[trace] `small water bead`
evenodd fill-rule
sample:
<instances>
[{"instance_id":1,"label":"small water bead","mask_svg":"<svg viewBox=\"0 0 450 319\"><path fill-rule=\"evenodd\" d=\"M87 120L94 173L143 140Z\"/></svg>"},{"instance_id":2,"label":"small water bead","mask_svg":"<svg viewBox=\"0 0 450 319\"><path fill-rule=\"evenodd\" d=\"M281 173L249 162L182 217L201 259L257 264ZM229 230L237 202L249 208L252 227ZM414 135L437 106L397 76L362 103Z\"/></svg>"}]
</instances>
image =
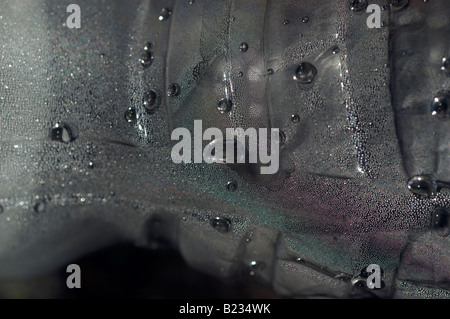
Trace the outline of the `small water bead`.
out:
<instances>
[{"instance_id":1,"label":"small water bead","mask_svg":"<svg viewBox=\"0 0 450 319\"><path fill-rule=\"evenodd\" d=\"M274 74L274 70L270 68L268 69L267 70L267 74L269 75L273 75Z\"/></svg>"},{"instance_id":2,"label":"small water bead","mask_svg":"<svg viewBox=\"0 0 450 319\"><path fill-rule=\"evenodd\" d=\"M225 98L220 100L217 106L218 110L222 113L230 112L232 108L232 104L233 105L231 100L227 98Z\"/></svg>"},{"instance_id":3,"label":"small water bead","mask_svg":"<svg viewBox=\"0 0 450 319\"><path fill-rule=\"evenodd\" d=\"M238 77L243 77L244 73L241 71L238 72Z\"/></svg>"},{"instance_id":4,"label":"small water bead","mask_svg":"<svg viewBox=\"0 0 450 319\"><path fill-rule=\"evenodd\" d=\"M235 17L233 16L230 17L230 22L234 22L235 21Z\"/></svg>"},{"instance_id":5,"label":"small water bead","mask_svg":"<svg viewBox=\"0 0 450 319\"><path fill-rule=\"evenodd\" d=\"M167 92L167 96L171 97L175 97L179 95L181 91L181 86L176 83L172 83L174 84L169 85Z\"/></svg>"},{"instance_id":6,"label":"small water bead","mask_svg":"<svg viewBox=\"0 0 450 319\"><path fill-rule=\"evenodd\" d=\"M228 233L231 229L231 221L227 219L218 217L215 218L211 220L211 224L213 227L215 229L221 233Z\"/></svg>"},{"instance_id":7,"label":"small water bead","mask_svg":"<svg viewBox=\"0 0 450 319\"><path fill-rule=\"evenodd\" d=\"M294 123L298 123L300 120L300 116L298 114L295 114L291 115L291 122Z\"/></svg>"},{"instance_id":8,"label":"small water bead","mask_svg":"<svg viewBox=\"0 0 450 319\"><path fill-rule=\"evenodd\" d=\"M163 8L161 11L159 18L160 21L164 21L168 19L169 19L169 18L172 13L172 11L171 10L167 8Z\"/></svg>"},{"instance_id":9,"label":"small water bead","mask_svg":"<svg viewBox=\"0 0 450 319\"><path fill-rule=\"evenodd\" d=\"M446 119L450 118L449 106L450 102L450 91L442 91L437 94L434 98L431 105L431 114L434 116Z\"/></svg>"},{"instance_id":10,"label":"small water bead","mask_svg":"<svg viewBox=\"0 0 450 319\"><path fill-rule=\"evenodd\" d=\"M241 52L247 52L249 47L247 43L244 42L240 44L239 49Z\"/></svg>"},{"instance_id":11,"label":"small water bead","mask_svg":"<svg viewBox=\"0 0 450 319\"><path fill-rule=\"evenodd\" d=\"M143 105L146 110L149 114L153 114L158 108L160 104L160 96L154 91L152 90L144 94L143 101Z\"/></svg>"},{"instance_id":12,"label":"small water bead","mask_svg":"<svg viewBox=\"0 0 450 319\"><path fill-rule=\"evenodd\" d=\"M145 68L150 66L153 62L153 56L151 52L147 51L145 51L142 55L140 59L139 60L140 64Z\"/></svg>"},{"instance_id":13,"label":"small water bead","mask_svg":"<svg viewBox=\"0 0 450 319\"><path fill-rule=\"evenodd\" d=\"M407 7L409 3L409 0L391 0L391 7L393 10L394 11L398 11L403 9Z\"/></svg>"},{"instance_id":14,"label":"small water bead","mask_svg":"<svg viewBox=\"0 0 450 319\"><path fill-rule=\"evenodd\" d=\"M441 70L444 71L448 73L450 73L450 57L447 57L442 59Z\"/></svg>"},{"instance_id":15,"label":"small water bead","mask_svg":"<svg viewBox=\"0 0 450 319\"><path fill-rule=\"evenodd\" d=\"M368 5L368 1L366 0L351 0L349 1L350 9L353 11L361 11L366 10L366 9Z\"/></svg>"},{"instance_id":16,"label":"small water bead","mask_svg":"<svg viewBox=\"0 0 450 319\"><path fill-rule=\"evenodd\" d=\"M33 210L38 213L40 213L44 212L46 207L45 206L45 202L41 200L39 200L35 202L33 206Z\"/></svg>"},{"instance_id":17,"label":"small water bead","mask_svg":"<svg viewBox=\"0 0 450 319\"><path fill-rule=\"evenodd\" d=\"M432 221L432 227L436 233L440 236L445 237L449 235L450 229L450 211L447 210L443 208L438 208L433 212Z\"/></svg>"},{"instance_id":18,"label":"small water bead","mask_svg":"<svg viewBox=\"0 0 450 319\"><path fill-rule=\"evenodd\" d=\"M288 25L290 21L287 19L286 18L283 22L284 25Z\"/></svg>"},{"instance_id":19,"label":"small water bead","mask_svg":"<svg viewBox=\"0 0 450 319\"><path fill-rule=\"evenodd\" d=\"M317 74L317 71L315 67L311 63L307 62L302 62L297 68L294 74L293 79L303 84L306 84L311 83Z\"/></svg>"},{"instance_id":20,"label":"small water bead","mask_svg":"<svg viewBox=\"0 0 450 319\"><path fill-rule=\"evenodd\" d=\"M227 183L226 187L228 191L233 192L237 189L237 183L234 181L231 181L227 182Z\"/></svg>"},{"instance_id":21,"label":"small water bead","mask_svg":"<svg viewBox=\"0 0 450 319\"><path fill-rule=\"evenodd\" d=\"M74 141L76 138L73 133L73 132L70 127L65 124L61 123L57 123L50 131L50 138L55 141L58 141L64 143L68 143Z\"/></svg>"},{"instance_id":22,"label":"small water bead","mask_svg":"<svg viewBox=\"0 0 450 319\"><path fill-rule=\"evenodd\" d=\"M417 175L419 176L415 176L408 180L407 187L411 192L417 195L424 197L429 197L433 196L437 194L437 185L435 179L430 176L426 175Z\"/></svg>"},{"instance_id":23,"label":"small water bead","mask_svg":"<svg viewBox=\"0 0 450 319\"><path fill-rule=\"evenodd\" d=\"M334 54L338 54L340 52L340 48L338 46L334 46L332 49L332 53Z\"/></svg>"},{"instance_id":24,"label":"small water bead","mask_svg":"<svg viewBox=\"0 0 450 319\"><path fill-rule=\"evenodd\" d=\"M262 270L265 268L265 264L263 262L257 261L252 261L251 260L250 265L253 269Z\"/></svg>"},{"instance_id":25,"label":"small water bead","mask_svg":"<svg viewBox=\"0 0 450 319\"><path fill-rule=\"evenodd\" d=\"M135 108L131 107L125 111L124 117L127 122L130 123L135 121L137 117Z\"/></svg>"},{"instance_id":26,"label":"small water bead","mask_svg":"<svg viewBox=\"0 0 450 319\"><path fill-rule=\"evenodd\" d=\"M195 0L190 0L189 3L191 5L195 3Z\"/></svg>"},{"instance_id":27,"label":"small water bead","mask_svg":"<svg viewBox=\"0 0 450 319\"><path fill-rule=\"evenodd\" d=\"M88 168L91 169L95 168L94 167L94 163L93 162L89 162L88 164Z\"/></svg>"},{"instance_id":28,"label":"small water bead","mask_svg":"<svg viewBox=\"0 0 450 319\"><path fill-rule=\"evenodd\" d=\"M302 18L302 23L308 23L310 19L308 19L310 18L306 16Z\"/></svg>"},{"instance_id":29,"label":"small water bead","mask_svg":"<svg viewBox=\"0 0 450 319\"><path fill-rule=\"evenodd\" d=\"M145 46L144 47L144 51L149 52L152 46L152 43L151 42L147 42Z\"/></svg>"}]
</instances>

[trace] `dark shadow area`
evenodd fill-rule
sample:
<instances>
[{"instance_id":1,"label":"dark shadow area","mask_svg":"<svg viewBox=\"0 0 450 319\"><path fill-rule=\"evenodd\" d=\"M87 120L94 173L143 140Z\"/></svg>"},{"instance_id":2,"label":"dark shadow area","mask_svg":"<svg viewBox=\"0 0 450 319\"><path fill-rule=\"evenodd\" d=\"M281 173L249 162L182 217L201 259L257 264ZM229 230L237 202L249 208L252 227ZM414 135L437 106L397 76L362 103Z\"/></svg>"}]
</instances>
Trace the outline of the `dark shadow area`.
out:
<instances>
[{"instance_id":1,"label":"dark shadow area","mask_svg":"<svg viewBox=\"0 0 450 319\"><path fill-rule=\"evenodd\" d=\"M234 298L238 299L259 298L281 298L269 289L255 284L223 280L197 271L189 267L177 252L166 250L150 250L136 247L128 244L108 248L86 256L70 263L79 265L81 269L81 289L69 289L66 285L66 280L69 275L64 267L52 273L34 279L4 281L0 281L0 298L142 298L155 298L159 299L186 298L192 299L201 298Z\"/></svg>"}]
</instances>

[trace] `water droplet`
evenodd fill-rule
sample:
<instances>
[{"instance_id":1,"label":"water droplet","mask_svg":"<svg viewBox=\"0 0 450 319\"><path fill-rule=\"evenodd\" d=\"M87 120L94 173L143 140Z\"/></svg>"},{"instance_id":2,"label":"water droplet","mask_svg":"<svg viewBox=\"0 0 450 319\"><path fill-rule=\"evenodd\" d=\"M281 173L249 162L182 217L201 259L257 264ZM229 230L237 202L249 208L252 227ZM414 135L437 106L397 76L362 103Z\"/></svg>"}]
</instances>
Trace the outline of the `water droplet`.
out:
<instances>
[{"instance_id":1,"label":"water droplet","mask_svg":"<svg viewBox=\"0 0 450 319\"><path fill-rule=\"evenodd\" d=\"M239 49L241 52L247 52L248 48L248 44L244 42L240 44Z\"/></svg>"},{"instance_id":2,"label":"water droplet","mask_svg":"<svg viewBox=\"0 0 450 319\"><path fill-rule=\"evenodd\" d=\"M269 75L273 75L274 74L274 70L270 68L267 70L267 74Z\"/></svg>"},{"instance_id":3,"label":"water droplet","mask_svg":"<svg viewBox=\"0 0 450 319\"><path fill-rule=\"evenodd\" d=\"M195 3L195 0L190 0L189 3L191 5Z\"/></svg>"},{"instance_id":4,"label":"water droplet","mask_svg":"<svg viewBox=\"0 0 450 319\"><path fill-rule=\"evenodd\" d=\"M227 153L233 150L233 157L232 159L233 163L241 163L245 162L246 150L244 146L236 139L216 139L211 142L205 146L204 151L205 156L204 159L206 162L211 163L227 164ZM228 157L232 158L231 157L231 153L229 153Z\"/></svg>"},{"instance_id":5,"label":"water droplet","mask_svg":"<svg viewBox=\"0 0 450 319\"><path fill-rule=\"evenodd\" d=\"M317 73L315 66L308 62L302 62L297 68L294 74L293 79L303 84L307 84L312 82L315 77Z\"/></svg>"},{"instance_id":6,"label":"water droplet","mask_svg":"<svg viewBox=\"0 0 450 319\"><path fill-rule=\"evenodd\" d=\"M238 77L241 77L245 74L241 71L238 72Z\"/></svg>"},{"instance_id":7,"label":"water droplet","mask_svg":"<svg viewBox=\"0 0 450 319\"><path fill-rule=\"evenodd\" d=\"M300 116L297 114L293 114L292 116L291 114L291 119L292 123L298 123L300 120Z\"/></svg>"},{"instance_id":8,"label":"water droplet","mask_svg":"<svg viewBox=\"0 0 450 319\"><path fill-rule=\"evenodd\" d=\"M124 117L126 121L130 123L136 120L137 117L135 108L131 107L125 111Z\"/></svg>"},{"instance_id":9,"label":"water droplet","mask_svg":"<svg viewBox=\"0 0 450 319\"><path fill-rule=\"evenodd\" d=\"M95 168L94 167L94 163L93 162L89 162L88 164L88 168L91 169Z\"/></svg>"},{"instance_id":10,"label":"water droplet","mask_svg":"<svg viewBox=\"0 0 450 319\"><path fill-rule=\"evenodd\" d=\"M306 16L302 18L302 22L304 23L308 23L309 21L309 17Z\"/></svg>"},{"instance_id":11,"label":"water droplet","mask_svg":"<svg viewBox=\"0 0 450 319\"><path fill-rule=\"evenodd\" d=\"M265 264L262 262L256 261L252 261L251 260L250 265L253 269L262 270L265 268Z\"/></svg>"},{"instance_id":12,"label":"water droplet","mask_svg":"<svg viewBox=\"0 0 450 319\"><path fill-rule=\"evenodd\" d=\"M171 10L167 8L163 8L161 11L159 18L160 21L164 21L168 19L172 13L172 11Z\"/></svg>"},{"instance_id":13,"label":"water droplet","mask_svg":"<svg viewBox=\"0 0 450 319\"><path fill-rule=\"evenodd\" d=\"M391 0L391 7L393 10L394 11L398 11L403 9L406 8L409 3L409 0Z\"/></svg>"},{"instance_id":14,"label":"water droplet","mask_svg":"<svg viewBox=\"0 0 450 319\"><path fill-rule=\"evenodd\" d=\"M368 4L367 0L349 0L350 8L352 11L362 11L367 9Z\"/></svg>"},{"instance_id":15,"label":"water droplet","mask_svg":"<svg viewBox=\"0 0 450 319\"><path fill-rule=\"evenodd\" d=\"M228 233L231 229L231 221L227 219L218 217L215 218L211 220L211 224L213 227L215 229L221 233Z\"/></svg>"},{"instance_id":16,"label":"water droplet","mask_svg":"<svg viewBox=\"0 0 450 319\"><path fill-rule=\"evenodd\" d=\"M38 201L37 200L33 206L34 211L38 213L41 213L45 211L45 202L41 200Z\"/></svg>"},{"instance_id":17,"label":"water droplet","mask_svg":"<svg viewBox=\"0 0 450 319\"><path fill-rule=\"evenodd\" d=\"M160 104L160 96L154 91L152 90L144 94L143 101L143 105L146 110L149 114L153 114L158 108Z\"/></svg>"},{"instance_id":18,"label":"water droplet","mask_svg":"<svg viewBox=\"0 0 450 319\"><path fill-rule=\"evenodd\" d=\"M151 42L147 42L145 46L144 47L144 51L149 52L152 46L152 43Z\"/></svg>"},{"instance_id":19,"label":"water droplet","mask_svg":"<svg viewBox=\"0 0 450 319\"><path fill-rule=\"evenodd\" d=\"M434 230L440 236L445 237L449 235L450 231L450 212L447 210L443 208L438 208L433 212L432 225L432 226Z\"/></svg>"},{"instance_id":20,"label":"water droplet","mask_svg":"<svg viewBox=\"0 0 450 319\"><path fill-rule=\"evenodd\" d=\"M62 123L57 123L50 131L50 138L55 141L63 142L64 143L68 143L73 141L77 138L74 135L72 130L67 125Z\"/></svg>"},{"instance_id":21,"label":"water droplet","mask_svg":"<svg viewBox=\"0 0 450 319\"><path fill-rule=\"evenodd\" d=\"M334 46L332 49L332 53L334 54L338 54L340 52L340 48L338 46Z\"/></svg>"},{"instance_id":22,"label":"water droplet","mask_svg":"<svg viewBox=\"0 0 450 319\"><path fill-rule=\"evenodd\" d=\"M286 18L283 22L284 25L288 25L289 24L289 20L287 19Z\"/></svg>"},{"instance_id":23,"label":"water droplet","mask_svg":"<svg viewBox=\"0 0 450 319\"><path fill-rule=\"evenodd\" d=\"M441 70L442 70L446 72L450 73L450 57L446 57L448 58L444 58L442 59Z\"/></svg>"},{"instance_id":24,"label":"water droplet","mask_svg":"<svg viewBox=\"0 0 450 319\"><path fill-rule=\"evenodd\" d=\"M363 288L367 287L367 278L364 278L360 276L359 276L351 279L352 286L356 287Z\"/></svg>"},{"instance_id":25,"label":"water droplet","mask_svg":"<svg viewBox=\"0 0 450 319\"><path fill-rule=\"evenodd\" d=\"M172 83L168 88L167 92L167 96L171 97L175 97L179 95L181 91L181 86L176 83Z\"/></svg>"},{"instance_id":26,"label":"water droplet","mask_svg":"<svg viewBox=\"0 0 450 319\"><path fill-rule=\"evenodd\" d=\"M147 51L145 52L144 52L139 60L140 63L144 68L148 67L152 64L153 60L153 56L151 52Z\"/></svg>"},{"instance_id":27,"label":"water droplet","mask_svg":"<svg viewBox=\"0 0 450 319\"><path fill-rule=\"evenodd\" d=\"M437 185L435 179L427 175L419 175L413 177L408 181L407 186L410 191L415 194L424 197L430 197L437 194Z\"/></svg>"},{"instance_id":28,"label":"water droplet","mask_svg":"<svg viewBox=\"0 0 450 319\"><path fill-rule=\"evenodd\" d=\"M234 22L235 21L235 17L233 16L231 16L230 19L231 22Z\"/></svg>"},{"instance_id":29,"label":"water droplet","mask_svg":"<svg viewBox=\"0 0 450 319\"><path fill-rule=\"evenodd\" d=\"M226 187L228 191L233 192L237 189L237 183L233 181L229 181L229 183L228 181Z\"/></svg>"},{"instance_id":30,"label":"water droplet","mask_svg":"<svg viewBox=\"0 0 450 319\"><path fill-rule=\"evenodd\" d=\"M352 280L352 277L349 275L344 273L340 273L334 276L334 278L338 280L345 281L343 282L348 282Z\"/></svg>"},{"instance_id":31,"label":"water droplet","mask_svg":"<svg viewBox=\"0 0 450 319\"><path fill-rule=\"evenodd\" d=\"M431 112L433 116L437 116L441 118L450 118L449 106L450 104L450 91L444 91L440 92L435 96L431 105Z\"/></svg>"},{"instance_id":32,"label":"water droplet","mask_svg":"<svg viewBox=\"0 0 450 319\"><path fill-rule=\"evenodd\" d=\"M233 105L231 100L227 98L225 98L220 100L217 107L220 112L223 113L230 112L232 108L232 104Z\"/></svg>"}]
</instances>

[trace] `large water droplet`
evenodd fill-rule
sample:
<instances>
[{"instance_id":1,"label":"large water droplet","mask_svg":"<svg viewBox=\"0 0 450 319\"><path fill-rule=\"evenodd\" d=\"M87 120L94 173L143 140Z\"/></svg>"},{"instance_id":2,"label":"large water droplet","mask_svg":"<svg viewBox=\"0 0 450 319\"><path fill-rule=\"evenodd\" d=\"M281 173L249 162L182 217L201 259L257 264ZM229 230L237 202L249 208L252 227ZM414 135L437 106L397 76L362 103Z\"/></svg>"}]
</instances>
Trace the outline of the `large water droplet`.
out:
<instances>
[{"instance_id":1,"label":"large water droplet","mask_svg":"<svg viewBox=\"0 0 450 319\"><path fill-rule=\"evenodd\" d=\"M247 52L248 48L249 47L247 43L244 42L240 44L239 49L241 52Z\"/></svg>"},{"instance_id":2,"label":"large water droplet","mask_svg":"<svg viewBox=\"0 0 450 319\"><path fill-rule=\"evenodd\" d=\"M410 191L415 194L424 197L429 197L433 196L437 194L437 185L435 179L430 176L426 175L419 175L413 177L408 181L407 186Z\"/></svg>"},{"instance_id":3,"label":"large water droplet","mask_svg":"<svg viewBox=\"0 0 450 319\"><path fill-rule=\"evenodd\" d=\"M136 120L137 117L135 108L131 107L125 111L124 117L126 121L130 123Z\"/></svg>"},{"instance_id":4,"label":"large water droplet","mask_svg":"<svg viewBox=\"0 0 450 319\"><path fill-rule=\"evenodd\" d=\"M204 161L208 163L212 163L227 164L227 151L229 154L228 156L230 161L233 160L233 163L245 163L246 149L243 144L236 139L225 139L227 140L219 139L215 139L205 146L204 151ZM233 154L230 153L232 149L233 150Z\"/></svg>"},{"instance_id":5,"label":"large water droplet","mask_svg":"<svg viewBox=\"0 0 450 319\"><path fill-rule=\"evenodd\" d=\"M167 92L167 95L170 97L175 97L179 95L181 91L181 86L176 83L172 83L174 84L169 85Z\"/></svg>"},{"instance_id":6,"label":"large water droplet","mask_svg":"<svg viewBox=\"0 0 450 319\"><path fill-rule=\"evenodd\" d=\"M315 77L317 73L315 66L308 62L302 62L297 68L294 74L293 79L303 84L307 84L312 82Z\"/></svg>"},{"instance_id":7,"label":"large water droplet","mask_svg":"<svg viewBox=\"0 0 450 319\"><path fill-rule=\"evenodd\" d=\"M438 208L433 212L432 225L432 226L435 232L440 236L445 237L449 235L450 231L450 211L447 210L443 208Z\"/></svg>"},{"instance_id":8,"label":"large water droplet","mask_svg":"<svg viewBox=\"0 0 450 319\"><path fill-rule=\"evenodd\" d=\"M153 114L158 108L160 104L160 96L154 91L152 90L144 94L143 101L143 105L146 110L149 114Z\"/></svg>"},{"instance_id":9,"label":"large water droplet","mask_svg":"<svg viewBox=\"0 0 450 319\"><path fill-rule=\"evenodd\" d=\"M409 0L391 0L391 7L393 10L394 11L398 11L403 9L406 8L409 3Z\"/></svg>"},{"instance_id":10,"label":"large water droplet","mask_svg":"<svg viewBox=\"0 0 450 319\"><path fill-rule=\"evenodd\" d=\"M218 217L215 218L211 220L211 224L213 227L215 229L221 233L228 233L231 229L231 221L227 219Z\"/></svg>"},{"instance_id":11,"label":"large water droplet","mask_svg":"<svg viewBox=\"0 0 450 319\"><path fill-rule=\"evenodd\" d=\"M161 11L159 18L160 21L163 21L168 19L172 13L172 11L171 10L167 8L163 8Z\"/></svg>"},{"instance_id":12,"label":"large water droplet","mask_svg":"<svg viewBox=\"0 0 450 319\"><path fill-rule=\"evenodd\" d=\"M359 276L351 279L352 286L360 288L366 288L367 286L367 278L361 277L363 276Z\"/></svg>"},{"instance_id":13,"label":"large water droplet","mask_svg":"<svg viewBox=\"0 0 450 319\"><path fill-rule=\"evenodd\" d=\"M71 128L65 124L61 123L57 123L50 131L50 138L55 141L63 142L64 143L68 143L74 141L76 138Z\"/></svg>"},{"instance_id":14,"label":"large water droplet","mask_svg":"<svg viewBox=\"0 0 450 319\"><path fill-rule=\"evenodd\" d=\"M368 4L367 0L349 0L350 8L353 11L362 11L366 9L368 5Z\"/></svg>"},{"instance_id":15,"label":"large water droplet","mask_svg":"<svg viewBox=\"0 0 450 319\"><path fill-rule=\"evenodd\" d=\"M436 116L442 118L450 118L449 106L450 104L450 91L444 91L440 92L435 96L431 105L431 112L433 116Z\"/></svg>"},{"instance_id":16,"label":"large water droplet","mask_svg":"<svg viewBox=\"0 0 450 319\"><path fill-rule=\"evenodd\" d=\"M442 59L441 70L446 72L450 73L450 57L447 57Z\"/></svg>"},{"instance_id":17,"label":"large water droplet","mask_svg":"<svg viewBox=\"0 0 450 319\"><path fill-rule=\"evenodd\" d=\"M152 64L153 60L153 56L151 52L147 51L145 51L142 55L140 59L139 60L140 64L145 68L150 66Z\"/></svg>"},{"instance_id":18,"label":"large water droplet","mask_svg":"<svg viewBox=\"0 0 450 319\"><path fill-rule=\"evenodd\" d=\"M220 100L217 107L220 112L223 113L230 112L232 108L232 104L233 105L231 100L227 98L225 98Z\"/></svg>"},{"instance_id":19,"label":"large water droplet","mask_svg":"<svg viewBox=\"0 0 450 319\"><path fill-rule=\"evenodd\" d=\"M233 192L237 189L237 183L234 181L231 181L227 182L227 183L226 187L228 191Z\"/></svg>"}]
</instances>

